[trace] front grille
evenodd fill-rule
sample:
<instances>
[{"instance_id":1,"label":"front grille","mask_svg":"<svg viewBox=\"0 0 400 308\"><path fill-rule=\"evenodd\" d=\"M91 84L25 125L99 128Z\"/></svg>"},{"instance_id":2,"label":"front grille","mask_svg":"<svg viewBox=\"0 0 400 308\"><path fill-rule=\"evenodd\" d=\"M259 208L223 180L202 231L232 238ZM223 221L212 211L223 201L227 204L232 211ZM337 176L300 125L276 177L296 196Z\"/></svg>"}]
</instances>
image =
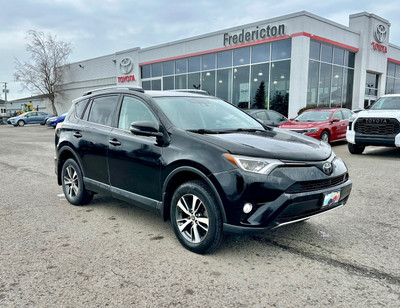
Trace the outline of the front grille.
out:
<instances>
[{"instance_id":1,"label":"front grille","mask_svg":"<svg viewBox=\"0 0 400 308\"><path fill-rule=\"evenodd\" d=\"M357 133L369 135L395 135L400 133L400 124L397 119L387 118L359 118L355 124L355 132Z\"/></svg>"},{"instance_id":2,"label":"front grille","mask_svg":"<svg viewBox=\"0 0 400 308\"><path fill-rule=\"evenodd\" d=\"M327 188L336 186L341 184L347 181L348 177L348 173L345 174L337 177L321 180L298 182L297 182L290 186L286 192L290 194L307 192L324 189Z\"/></svg>"}]
</instances>

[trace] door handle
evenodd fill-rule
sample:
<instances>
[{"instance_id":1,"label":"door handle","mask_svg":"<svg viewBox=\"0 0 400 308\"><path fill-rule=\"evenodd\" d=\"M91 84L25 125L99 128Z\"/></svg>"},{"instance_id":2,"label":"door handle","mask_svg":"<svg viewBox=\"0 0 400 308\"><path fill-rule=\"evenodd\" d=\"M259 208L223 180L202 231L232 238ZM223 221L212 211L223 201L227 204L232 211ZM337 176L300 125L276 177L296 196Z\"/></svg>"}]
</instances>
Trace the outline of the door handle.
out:
<instances>
[{"instance_id":1,"label":"door handle","mask_svg":"<svg viewBox=\"0 0 400 308\"><path fill-rule=\"evenodd\" d=\"M120 146L121 144L121 142L116 139L111 139L113 140L109 140L109 143L114 146Z\"/></svg>"},{"instance_id":2,"label":"door handle","mask_svg":"<svg viewBox=\"0 0 400 308\"><path fill-rule=\"evenodd\" d=\"M81 138L82 136L82 134L81 133L77 131L78 132L76 132L72 135L77 138Z\"/></svg>"}]
</instances>

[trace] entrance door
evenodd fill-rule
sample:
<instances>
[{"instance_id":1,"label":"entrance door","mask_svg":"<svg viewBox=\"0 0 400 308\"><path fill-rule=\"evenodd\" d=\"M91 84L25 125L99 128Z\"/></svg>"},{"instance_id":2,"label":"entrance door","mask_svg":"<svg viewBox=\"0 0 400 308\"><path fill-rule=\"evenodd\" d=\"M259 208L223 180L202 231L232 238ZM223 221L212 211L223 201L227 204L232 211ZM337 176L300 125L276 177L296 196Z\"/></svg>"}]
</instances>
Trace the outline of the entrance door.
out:
<instances>
[{"instance_id":1,"label":"entrance door","mask_svg":"<svg viewBox=\"0 0 400 308\"><path fill-rule=\"evenodd\" d=\"M369 106L377 100L378 96L378 90L379 74L371 73L372 72L367 72L366 77L365 93L364 104L364 108L368 107Z\"/></svg>"}]
</instances>

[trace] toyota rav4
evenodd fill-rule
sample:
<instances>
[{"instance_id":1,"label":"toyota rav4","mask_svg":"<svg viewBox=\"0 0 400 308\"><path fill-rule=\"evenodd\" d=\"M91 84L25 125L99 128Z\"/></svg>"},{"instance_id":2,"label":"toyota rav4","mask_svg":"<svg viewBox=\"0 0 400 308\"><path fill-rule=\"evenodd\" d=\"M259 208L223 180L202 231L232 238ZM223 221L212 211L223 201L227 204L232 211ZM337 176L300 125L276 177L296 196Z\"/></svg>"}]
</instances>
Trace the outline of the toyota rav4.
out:
<instances>
[{"instance_id":1,"label":"toyota rav4","mask_svg":"<svg viewBox=\"0 0 400 308\"><path fill-rule=\"evenodd\" d=\"M184 247L197 253L208 253L220 246L224 233L248 234L261 232L291 223L301 221L344 205L348 199L352 186L346 166L327 143L289 131L262 125L249 115L232 105L215 97L190 93L167 91L144 91L140 88L112 87L89 92L74 101L63 123L58 124L56 131L56 157L55 164L58 182L62 187L67 200L74 205L88 204L96 193L103 193L158 212L165 220L170 219L177 238Z\"/></svg>"}]
</instances>

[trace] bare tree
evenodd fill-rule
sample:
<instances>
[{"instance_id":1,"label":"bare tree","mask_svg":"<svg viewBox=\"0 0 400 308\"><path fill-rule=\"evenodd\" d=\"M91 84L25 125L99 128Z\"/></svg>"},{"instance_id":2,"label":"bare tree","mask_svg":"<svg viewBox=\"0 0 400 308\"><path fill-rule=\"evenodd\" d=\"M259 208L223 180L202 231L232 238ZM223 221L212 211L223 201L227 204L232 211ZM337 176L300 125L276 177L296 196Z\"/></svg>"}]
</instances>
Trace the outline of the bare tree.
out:
<instances>
[{"instance_id":1,"label":"bare tree","mask_svg":"<svg viewBox=\"0 0 400 308\"><path fill-rule=\"evenodd\" d=\"M56 37L49 34L45 35L43 32L39 32L34 30L30 30L27 37L28 43L26 49L30 54L31 58L28 62L21 62L17 59L15 59L16 69L14 76L15 80L21 82L23 88L33 92L44 94L48 97L51 103L54 114L58 114L55 105L55 95L57 91L57 85L62 82L63 74L63 67L66 63L68 57L72 50L70 43L56 40Z\"/></svg>"}]
</instances>

